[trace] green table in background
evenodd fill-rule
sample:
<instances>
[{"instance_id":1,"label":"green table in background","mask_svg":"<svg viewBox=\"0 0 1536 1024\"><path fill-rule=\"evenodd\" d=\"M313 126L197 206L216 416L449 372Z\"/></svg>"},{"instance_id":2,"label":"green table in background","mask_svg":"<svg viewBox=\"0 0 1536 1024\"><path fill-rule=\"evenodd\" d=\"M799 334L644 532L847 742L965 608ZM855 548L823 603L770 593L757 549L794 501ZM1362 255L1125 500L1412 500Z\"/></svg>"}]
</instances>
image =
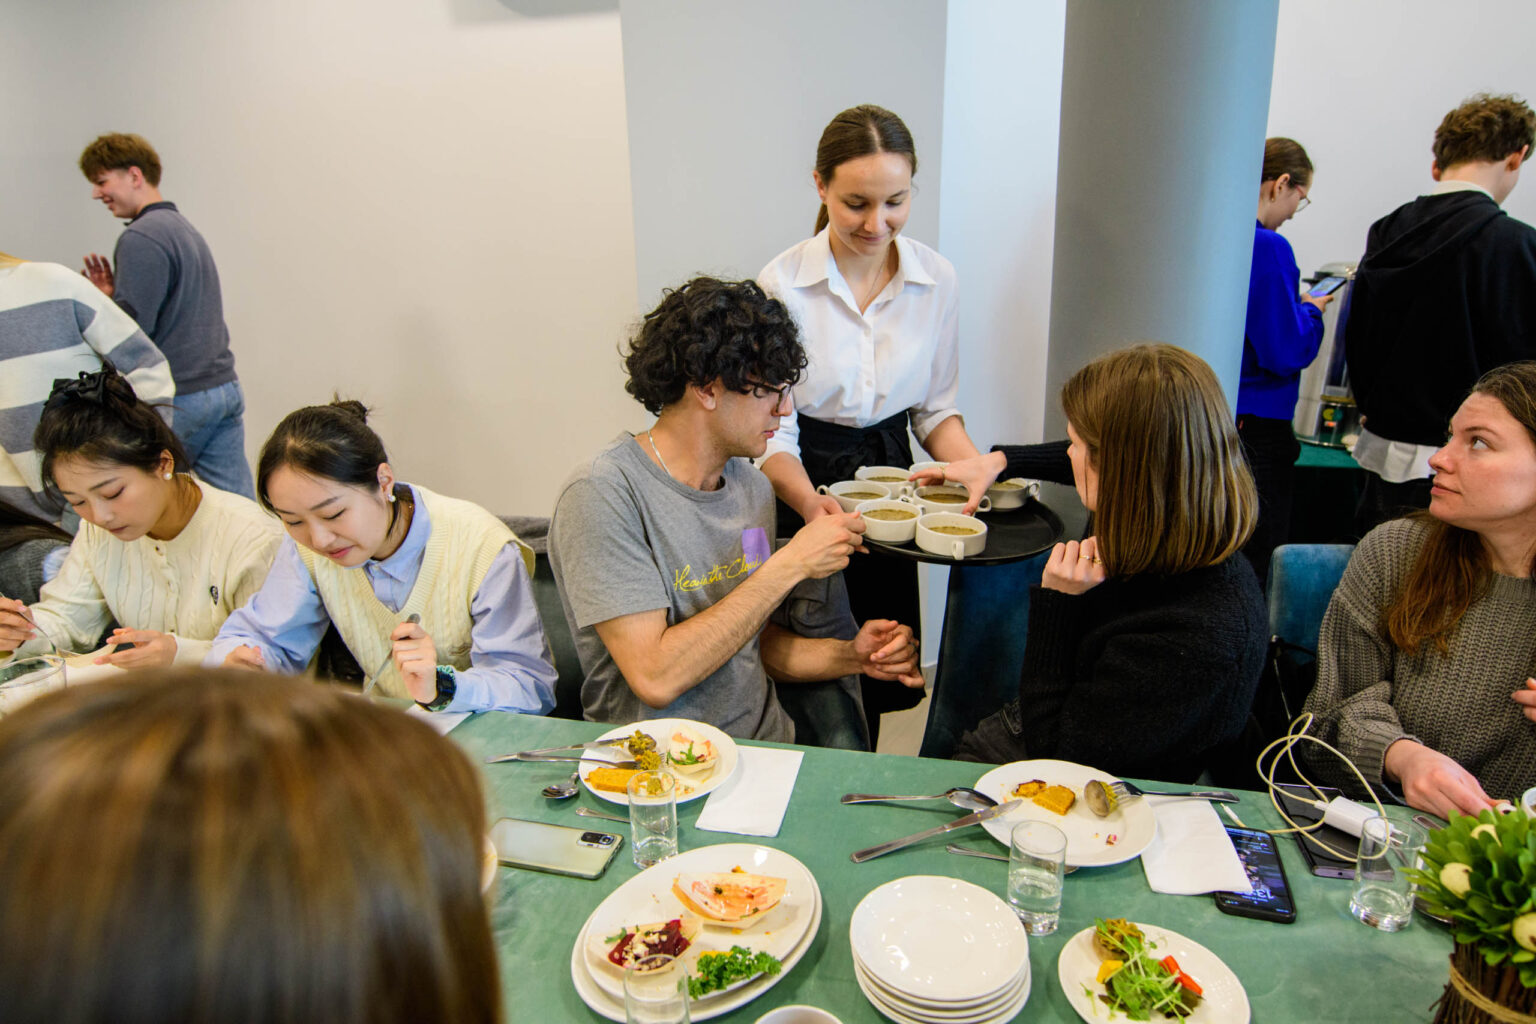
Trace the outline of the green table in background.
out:
<instances>
[{"instance_id":1,"label":"green table in background","mask_svg":"<svg viewBox=\"0 0 1536 1024\"><path fill-rule=\"evenodd\" d=\"M1347 450L1298 437L1302 449L1295 465L1292 509L1287 543L1355 543L1354 527L1355 513L1366 475Z\"/></svg>"},{"instance_id":2,"label":"green table in background","mask_svg":"<svg viewBox=\"0 0 1536 1024\"><path fill-rule=\"evenodd\" d=\"M1278 839L1298 910L1298 922L1286 925L1223 915L1208 896L1164 896L1150 892L1139 859L1111 867L1082 869L1068 877L1059 932L1030 941L1032 993L1017 1021L1077 1022L1057 982L1056 959L1066 939L1098 917L1122 916L1175 930L1209 947L1237 974L1246 989L1255 1023L1427 1021L1446 978L1451 941L1445 929L1421 918L1403 933L1384 934L1355 922L1347 911L1350 882L1312 877L1291 839ZM1006 864L946 854L944 836L857 866L848 859L853 850L941 823L960 813L948 804L842 806L837 800L844 792L931 793L976 781L987 767L958 762L800 747L806 753L779 836L765 839L696 830L693 825L707 797L679 806L680 844L684 851L723 842L761 843L797 856L818 879L825 905L822 926L802 960L761 998L717 1020L748 1023L780 1004L807 1003L827 1009L847 1024L883 1021L855 982L847 928L855 906L872 888L905 875L936 874L964 879L1003 895ZM501 958L501 977L509 1023L602 1021L580 1001L570 977L571 952L581 925L601 900L635 873L626 843L603 877L593 882L501 866L491 893L493 926ZM538 794L544 784L570 775L560 764L513 763L483 766L489 814L624 832L627 827L576 816L578 803L613 812L616 807L584 791L574 799L552 803ZM520 750L579 742L598 736L607 727L568 720L490 713L471 718L449 734L476 760ZM1262 794L1244 793L1236 811L1250 827L1280 827L1280 820ZM1004 852L979 826L946 838L977 849Z\"/></svg>"}]
</instances>

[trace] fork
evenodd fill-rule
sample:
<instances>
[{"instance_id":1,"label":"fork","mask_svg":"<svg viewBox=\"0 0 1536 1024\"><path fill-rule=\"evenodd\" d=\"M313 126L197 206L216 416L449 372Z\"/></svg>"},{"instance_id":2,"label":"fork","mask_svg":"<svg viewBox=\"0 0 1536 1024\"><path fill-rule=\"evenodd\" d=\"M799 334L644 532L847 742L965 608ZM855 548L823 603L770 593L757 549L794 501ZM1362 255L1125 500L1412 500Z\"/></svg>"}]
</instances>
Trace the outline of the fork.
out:
<instances>
[{"instance_id":1,"label":"fork","mask_svg":"<svg viewBox=\"0 0 1536 1024\"><path fill-rule=\"evenodd\" d=\"M1221 803L1238 803L1239 799L1233 792L1222 790L1155 791L1144 790L1132 783L1121 781L1104 782L1099 780L1091 780L1084 787L1084 800L1092 811L1102 817L1106 816L1123 803L1146 796L1156 796L1200 799Z\"/></svg>"}]
</instances>

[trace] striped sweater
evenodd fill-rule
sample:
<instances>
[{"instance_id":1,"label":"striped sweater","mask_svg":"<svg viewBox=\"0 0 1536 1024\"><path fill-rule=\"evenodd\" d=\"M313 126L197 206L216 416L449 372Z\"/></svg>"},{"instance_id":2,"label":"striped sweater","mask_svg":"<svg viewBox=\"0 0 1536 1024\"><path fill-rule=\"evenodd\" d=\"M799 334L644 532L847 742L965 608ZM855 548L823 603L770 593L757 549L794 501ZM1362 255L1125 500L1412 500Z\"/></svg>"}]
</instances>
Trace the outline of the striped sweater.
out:
<instances>
[{"instance_id":1,"label":"striped sweater","mask_svg":"<svg viewBox=\"0 0 1536 1024\"><path fill-rule=\"evenodd\" d=\"M151 404L171 402L175 393L167 360L131 318L80 274L58 264L38 262L0 263L0 499L56 523L63 509L43 492L40 470L41 455L33 449L33 435L54 380L100 369L106 358L126 377L140 398Z\"/></svg>"}]
</instances>

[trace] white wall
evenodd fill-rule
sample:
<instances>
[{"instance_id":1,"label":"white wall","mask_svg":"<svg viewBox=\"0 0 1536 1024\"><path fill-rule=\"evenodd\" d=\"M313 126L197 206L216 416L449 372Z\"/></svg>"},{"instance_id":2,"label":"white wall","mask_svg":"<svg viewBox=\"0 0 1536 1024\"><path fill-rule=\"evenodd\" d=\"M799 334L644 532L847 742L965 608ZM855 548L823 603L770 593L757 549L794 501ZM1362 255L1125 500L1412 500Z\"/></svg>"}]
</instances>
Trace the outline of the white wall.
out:
<instances>
[{"instance_id":1,"label":"white wall","mask_svg":"<svg viewBox=\"0 0 1536 1024\"><path fill-rule=\"evenodd\" d=\"M938 245L946 3L926 0L780 0L768 4L741 0L625 0L621 2L640 307L649 310L664 288L703 272L730 277L754 277L774 255L810 235L819 205L811 178L817 142L826 123L839 111L861 103L875 103L899 113L915 137L919 161L915 199L906 234Z\"/></svg>"},{"instance_id":2,"label":"white wall","mask_svg":"<svg viewBox=\"0 0 1536 1024\"><path fill-rule=\"evenodd\" d=\"M616 0L554 3L543 0L277 0L223 4L146 0L130 5L38 2L7 5L0 27L0 67L25 96L0 106L1 250L76 266L87 251L111 252L118 224L92 202L75 163L84 144L103 130L137 130L155 143L166 166L163 188L207 237L219 264L233 345L248 398L247 442L253 454L281 414L339 391L377 406L375 422L403 476L506 512L548 515L558 484L571 467L634 417L622 394L616 345L636 311L620 33Z\"/></svg>"},{"instance_id":3,"label":"white wall","mask_svg":"<svg viewBox=\"0 0 1536 1024\"><path fill-rule=\"evenodd\" d=\"M1432 135L1444 114L1475 92L1517 93L1536 104L1536 64L1531 57L1531 41L1536 38L1536 7L1527 0L1478 0L1451 7L1435 0L1374 0L1362 3L1339 3L1328 0L1281 0L1268 134L1294 137L1306 148L1316 168L1311 206L1280 230L1293 244L1303 275L1332 260L1359 260L1370 223L1433 186L1430 171ZM1504 207L1513 216L1536 224L1536 186L1529 180L1516 189Z\"/></svg>"}]
</instances>

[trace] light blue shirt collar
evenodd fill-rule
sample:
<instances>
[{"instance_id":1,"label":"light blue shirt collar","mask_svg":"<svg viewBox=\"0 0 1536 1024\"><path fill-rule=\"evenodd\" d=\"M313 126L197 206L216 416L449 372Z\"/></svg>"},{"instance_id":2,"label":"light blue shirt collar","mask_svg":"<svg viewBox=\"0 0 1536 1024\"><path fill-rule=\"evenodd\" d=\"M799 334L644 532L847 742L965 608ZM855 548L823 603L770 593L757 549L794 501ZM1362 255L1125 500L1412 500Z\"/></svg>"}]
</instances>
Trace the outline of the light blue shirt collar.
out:
<instances>
[{"instance_id":1,"label":"light blue shirt collar","mask_svg":"<svg viewBox=\"0 0 1536 1024\"><path fill-rule=\"evenodd\" d=\"M424 551L431 532L430 516L418 492L413 486L406 484L411 493L414 510L412 521L405 537L398 549L383 560L369 559L362 567L370 580L377 580L381 575L403 584L413 585L418 574L424 557Z\"/></svg>"}]
</instances>

